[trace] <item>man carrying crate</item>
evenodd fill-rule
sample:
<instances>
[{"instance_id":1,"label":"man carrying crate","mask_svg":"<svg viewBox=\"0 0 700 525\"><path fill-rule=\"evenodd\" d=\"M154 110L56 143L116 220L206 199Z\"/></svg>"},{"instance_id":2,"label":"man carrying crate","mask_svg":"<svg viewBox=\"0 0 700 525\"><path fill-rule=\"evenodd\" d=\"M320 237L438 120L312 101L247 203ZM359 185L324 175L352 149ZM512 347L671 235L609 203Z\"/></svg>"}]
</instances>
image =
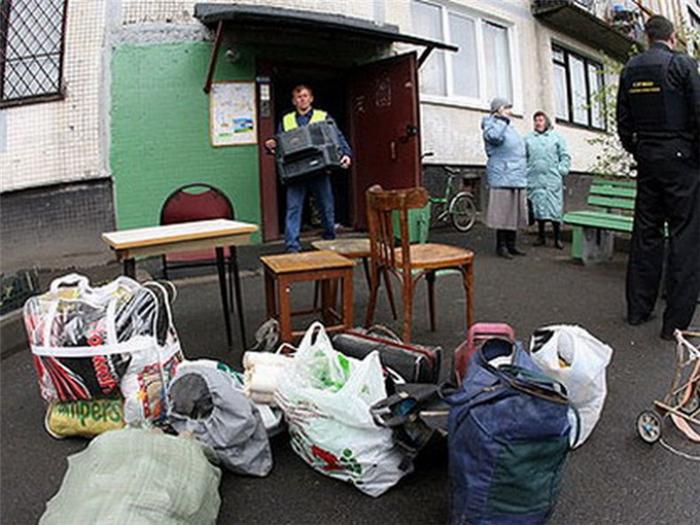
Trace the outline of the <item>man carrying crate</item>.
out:
<instances>
[{"instance_id":1,"label":"man carrying crate","mask_svg":"<svg viewBox=\"0 0 700 525\"><path fill-rule=\"evenodd\" d=\"M324 230L323 239L335 239L335 217L333 196L330 176L326 173L321 173L310 178L288 184L286 198L285 241L286 250L289 254L301 251L300 234L303 206L307 192L311 191L314 196L320 212L322 225ZM292 103L296 110L285 114L278 128L278 133L286 132L318 122L327 121L335 126L333 119L327 112L313 108L312 104L314 99L312 89L305 85L297 85L292 92ZM342 155L340 159L340 166L344 169L350 168L352 152L343 134L338 129L338 136ZM278 145L277 140L270 138L265 143L265 148L274 153Z\"/></svg>"}]
</instances>

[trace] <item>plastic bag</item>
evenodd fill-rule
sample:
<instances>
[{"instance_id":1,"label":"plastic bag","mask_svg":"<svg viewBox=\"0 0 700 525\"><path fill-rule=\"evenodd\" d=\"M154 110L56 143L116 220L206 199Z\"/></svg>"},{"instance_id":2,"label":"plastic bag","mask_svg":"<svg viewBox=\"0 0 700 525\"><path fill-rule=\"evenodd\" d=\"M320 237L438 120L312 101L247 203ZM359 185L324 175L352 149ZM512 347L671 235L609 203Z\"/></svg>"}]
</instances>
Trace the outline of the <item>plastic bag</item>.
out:
<instances>
[{"instance_id":1,"label":"plastic bag","mask_svg":"<svg viewBox=\"0 0 700 525\"><path fill-rule=\"evenodd\" d=\"M308 464L325 475L354 484L361 491L371 496L379 496L394 485L413 469L393 442L391 430L376 425L369 409L387 395L378 354L374 351L361 361L346 357L333 349L321 323L315 323L306 331L287 375L281 378L276 395L278 403L285 415L293 449Z\"/></svg>"},{"instance_id":2,"label":"plastic bag","mask_svg":"<svg viewBox=\"0 0 700 525\"><path fill-rule=\"evenodd\" d=\"M158 423L162 421L166 412L163 407L165 385L182 358L179 342L172 321L169 304L174 296L174 287L167 288L159 283L140 284L130 278L120 277L102 287L91 287L87 278L75 273L52 281L49 292L28 300L24 309L24 318L42 396L48 403L113 398L121 392L125 400L125 417L127 424L146 420Z\"/></svg>"},{"instance_id":3,"label":"plastic bag","mask_svg":"<svg viewBox=\"0 0 700 525\"><path fill-rule=\"evenodd\" d=\"M191 432L202 442L212 447L217 454L223 466L236 473L258 476L265 476L271 471L273 464L269 440L260 414L254 404L245 395L242 388L231 375L225 371L206 365L198 365L196 361L179 368L177 374L168 386L169 409L170 423L180 433L187 431Z\"/></svg>"},{"instance_id":4,"label":"plastic bag","mask_svg":"<svg viewBox=\"0 0 700 525\"><path fill-rule=\"evenodd\" d=\"M91 524L112 525L137 524L181 525L215 525L221 502L218 490L222 471L208 459L215 460L209 448L194 440L141 429L123 429L104 433L93 440L86 449L68 458L68 468L58 493L48 502L46 510L39 521L41 525Z\"/></svg>"},{"instance_id":5,"label":"plastic bag","mask_svg":"<svg viewBox=\"0 0 700 525\"><path fill-rule=\"evenodd\" d=\"M570 403L578 412L580 427L578 440L575 431L571 433L571 448L579 447L590 436L600 417L607 393L606 376L606 368L612 358L612 349L579 326L567 325L555 325L537 329L533 334L530 343L530 351L532 359L540 368L544 374L562 383L566 387ZM569 419L573 428L577 423L576 415L570 409Z\"/></svg>"}]
</instances>

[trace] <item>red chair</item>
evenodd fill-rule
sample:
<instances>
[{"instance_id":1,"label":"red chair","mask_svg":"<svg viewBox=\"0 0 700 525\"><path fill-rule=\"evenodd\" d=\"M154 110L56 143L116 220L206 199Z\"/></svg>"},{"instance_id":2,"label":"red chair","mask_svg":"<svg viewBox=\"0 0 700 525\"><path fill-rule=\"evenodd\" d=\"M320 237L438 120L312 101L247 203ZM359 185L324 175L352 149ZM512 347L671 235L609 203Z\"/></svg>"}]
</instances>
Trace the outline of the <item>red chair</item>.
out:
<instances>
[{"instance_id":1,"label":"red chair","mask_svg":"<svg viewBox=\"0 0 700 525\"><path fill-rule=\"evenodd\" d=\"M241 289L236 246L225 248L163 255L163 275L168 280L170 270L217 264L218 269L220 288L224 312L228 344L232 345L230 313L233 309L233 301L234 295L238 314L242 341L245 348L246 342L245 324L242 303ZM160 221L161 225L211 219L235 219L235 212L232 202L220 189L206 183L193 183L178 188L167 197L162 207ZM229 272L228 294L226 283L226 265Z\"/></svg>"}]
</instances>

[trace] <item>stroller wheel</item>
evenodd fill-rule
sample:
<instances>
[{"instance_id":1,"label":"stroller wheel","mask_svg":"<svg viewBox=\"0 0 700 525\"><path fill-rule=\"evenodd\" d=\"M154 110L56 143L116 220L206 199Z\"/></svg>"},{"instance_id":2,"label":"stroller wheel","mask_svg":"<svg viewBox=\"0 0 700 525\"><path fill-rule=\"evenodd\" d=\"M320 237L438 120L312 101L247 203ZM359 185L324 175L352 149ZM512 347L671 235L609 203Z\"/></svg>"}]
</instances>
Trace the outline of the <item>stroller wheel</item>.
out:
<instances>
[{"instance_id":1,"label":"stroller wheel","mask_svg":"<svg viewBox=\"0 0 700 525\"><path fill-rule=\"evenodd\" d=\"M659 415L651 411L643 411L637 418L636 424L637 432L641 439L648 444L652 444L659 440L661 436L662 426L662 420Z\"/></svg>"}]
</instances>

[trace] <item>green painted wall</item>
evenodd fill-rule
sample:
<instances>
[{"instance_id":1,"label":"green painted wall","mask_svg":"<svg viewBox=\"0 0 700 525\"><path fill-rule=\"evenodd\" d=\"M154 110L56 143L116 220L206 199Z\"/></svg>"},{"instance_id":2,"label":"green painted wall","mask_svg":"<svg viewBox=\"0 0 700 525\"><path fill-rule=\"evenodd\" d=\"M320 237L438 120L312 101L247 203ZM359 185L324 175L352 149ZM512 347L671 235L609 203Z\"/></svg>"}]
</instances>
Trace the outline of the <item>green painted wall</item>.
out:
<instances>
[{"instance_id":1,"label":"green painted wall","mask_svg":"<svg viewBox=\"0 0 700 525\"><path fill-rule=\"evenodd\" d=\"M211 42L143 45L126 44L117 47L112 54L111 117L111 138L110 163L115 185L117 224L120 229L154 225L158 224L161 205L169 193L179 186L194 182L205 182L221 188L234 202L238 218L260 224L259 170L257 145L212 148L209 135L209 98L202 90L208 68L212 47ZM233 65L222 56L217 65L215 80L237 80L250 81L254 79L254 63L251 53L242 48L242 58Z\"/></svg>"}]
</instances>

